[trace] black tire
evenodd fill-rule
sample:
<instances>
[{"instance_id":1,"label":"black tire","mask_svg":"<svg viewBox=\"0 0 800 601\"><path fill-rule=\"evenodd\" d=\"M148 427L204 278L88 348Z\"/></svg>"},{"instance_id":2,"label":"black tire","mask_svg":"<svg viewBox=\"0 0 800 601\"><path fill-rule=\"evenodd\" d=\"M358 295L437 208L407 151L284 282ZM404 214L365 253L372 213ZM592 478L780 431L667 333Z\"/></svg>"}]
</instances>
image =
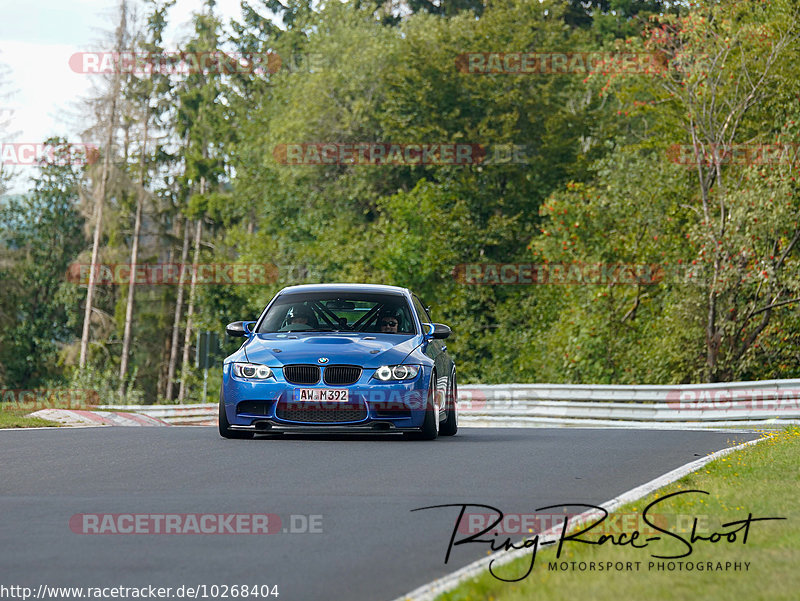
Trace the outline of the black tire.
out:
<instances>
[{"instance_id":1,"label":"black tire","mask_svg":"<svg viewBox=\"0 0 800 601\"><path fill-rule=\"evenodd\" d=\"M225 410L224 402L222 396L222 391L220 391L219 414L218 426L220 435L224 438L231 439L250 439L254 438L254 432L238 431L230 429Z\"/></svg>"},{"instance_id":2,"label":"black tire","mask_svg":"<svg viewBox=\"0 0 800 601\"><path fill-rule=\"evenodd\" d=\"M426 403L424 420L421 428L417 431L404 433L406 437L412 440L433 440L437 438L438 432L438 417L434 403L434 388L429 385L428 398ZM435 373L431 381L436 382Z\"/></svg>"},{"instance_id":3,"label":"black tire","mask_svg":"<svg viewBox=\"0 0 800 601\"><path fill-rule=\"evenodd\" d=\"M441 422L439 426L439 436L452 436L456 434L458 429L456 401L457 399L457 388L455 371L453 371L448 387L446 398L446 417L445 421Z\"/></svg>"}]
</instances>

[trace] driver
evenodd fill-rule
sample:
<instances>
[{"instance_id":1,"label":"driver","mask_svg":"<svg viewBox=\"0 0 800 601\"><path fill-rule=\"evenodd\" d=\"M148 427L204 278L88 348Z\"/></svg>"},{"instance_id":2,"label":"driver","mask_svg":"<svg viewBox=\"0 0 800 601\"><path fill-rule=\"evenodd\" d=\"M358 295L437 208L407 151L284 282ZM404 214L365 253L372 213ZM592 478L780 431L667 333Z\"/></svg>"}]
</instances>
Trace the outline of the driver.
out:
<instances>
[{"instance_id":1,"label":"driver","mask_svg":"<svg viewBox=\"0 0 800 601\"><path fill-rule=\"evenodd\" d=\"M380 316L378 323L379 323L381 333L398 333L399 320L395 313L389 312L383 312Z\"/></svg>"},{"instance_id":2,"label":"driver","mask_svg":"<svg viewBox=\"0 0 800 601\"><path fill-rule=\"evenodd\" d=\"M300 324L307 325L311 327L316 327L316 318L310 308L304 305L296 305L291 308L287 314L287 324L289 325Z\"/></svg>"}]
</instances>

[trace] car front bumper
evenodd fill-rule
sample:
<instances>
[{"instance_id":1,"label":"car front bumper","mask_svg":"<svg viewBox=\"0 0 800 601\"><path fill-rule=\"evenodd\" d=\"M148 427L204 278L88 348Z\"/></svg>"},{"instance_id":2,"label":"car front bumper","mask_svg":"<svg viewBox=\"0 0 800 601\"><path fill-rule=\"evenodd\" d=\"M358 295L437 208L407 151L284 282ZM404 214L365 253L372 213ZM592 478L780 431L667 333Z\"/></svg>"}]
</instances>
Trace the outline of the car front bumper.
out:
<instances>
[{"instance_id":1,"label":"car front bumper","mask_svg":"<svg viewBox=\"0 0 800 601\"><path fill-rule=\"evenodd\" d=\"M321 432L345 432L362 431L379 432L413 430L422 427L426 411L432 410L428 404L430 371L423 367L413 380L382 382L372 379L373 370L364 369L358 382L347 386L328 386L321 382L315 385L297 385L285 381L281 369L274 370L275 378L264 381L247 380L230 375L230 365L223 367L222 399L230 429L260 432L294 431L311 429ZM347 389L348 402L318 401L295 401L295 389Z\"/></svg>"}]
</instances>

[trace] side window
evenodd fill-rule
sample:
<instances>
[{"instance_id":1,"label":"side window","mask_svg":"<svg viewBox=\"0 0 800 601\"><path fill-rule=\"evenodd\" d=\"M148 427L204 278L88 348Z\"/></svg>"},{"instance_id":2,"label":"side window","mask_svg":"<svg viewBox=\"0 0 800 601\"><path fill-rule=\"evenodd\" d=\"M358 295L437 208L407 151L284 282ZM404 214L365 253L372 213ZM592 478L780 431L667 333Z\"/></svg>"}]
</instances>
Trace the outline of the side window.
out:
<instances>
[{"instance_id":1,"label":"side window","mask_svg":"<svg viewBox=\"0 0 800 601\"><path fill-rule=\"evenodd\" d=\"M415 295L412 296L414 307L421 321L431 323L432 321L423 304L419 298Z\"/></svg>"}]
</instances>

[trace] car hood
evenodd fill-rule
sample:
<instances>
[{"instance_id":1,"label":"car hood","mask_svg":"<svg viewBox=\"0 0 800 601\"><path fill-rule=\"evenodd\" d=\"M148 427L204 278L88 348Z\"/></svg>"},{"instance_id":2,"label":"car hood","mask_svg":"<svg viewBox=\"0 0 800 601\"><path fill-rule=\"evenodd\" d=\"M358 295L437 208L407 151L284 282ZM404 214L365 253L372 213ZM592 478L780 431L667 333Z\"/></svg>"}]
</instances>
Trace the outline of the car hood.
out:
<instances>
[{"instance_id":1,"label":"car hood","mask_svg":"<svg viewBox=\"0 0 800 601\"><path fill-rule=\"evenodd\" d=\"M369 335L370 340L365 336L331 333L318 334L297 332L289 335L283 334L258 334L245 344L244 349L248 361L275 367L296 363L317 364L320 358L327 358L326 364L346 364L357 365L367 368L375 368L388 364L400 364L422 341L422 336L403 336L380 334Z\"/></svg>"}]
</instances>

